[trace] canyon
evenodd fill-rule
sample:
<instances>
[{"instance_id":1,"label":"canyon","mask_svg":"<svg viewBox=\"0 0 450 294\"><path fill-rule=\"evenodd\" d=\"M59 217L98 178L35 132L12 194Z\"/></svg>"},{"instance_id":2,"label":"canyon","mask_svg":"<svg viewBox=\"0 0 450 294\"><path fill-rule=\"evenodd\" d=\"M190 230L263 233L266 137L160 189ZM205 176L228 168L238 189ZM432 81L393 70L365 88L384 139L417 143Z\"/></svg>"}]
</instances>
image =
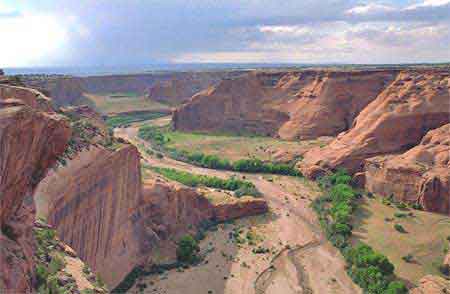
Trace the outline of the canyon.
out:
<instances>
[{"instance_id":1,"label":"canyon","mask_svg":"<svg viewBox=\"0 0 450 294\"><path fill-rule=\"evenodd\" d=\"M136 268L146 268L175 262L178 240L187 234L194 235L207 223L217 225L217 230L207 234L200 251L210 252L203 264L157 276L139 277L129 292L138 292L139 284L153 285L160 290L175 294L183 286L187 293L196 293L208 285L216 293L322 293L360 293L361 289L346 274L344 259L327 240L310 205L321 191L312 180L344 168L352 177L352 183L369 193L450 217L450 71L443 69L393 69L347 70L342 69L274 70L194 72L170 72L90 77L44 76L0 77L0 268L0 288L13 293L30 293L36 290L36 241L33 235L37 219L56 231L59 248L72 247L77 264L84 263L100 276L110 290L120 286ZM270 136L286 142L326 139L318 144L304 145L291 155L283 156L283 161L294 165L307 178L298 180L283 176L274 181L262 175L208 169L181 162L162 154L150 144L138 137L138 129L147 122L123 126L112 131L105 123L105 113L98 113L87 104L85 93L122 93L135 92L149 100L166 104L174 110L171 119L174 132L184 132ZM224 179L234 177L251 181L261 193L261 197L233 197L221 190L204 187L188 187L157 174L148 166L172 168L200 175L209 175ZM249 246L232 244L230 236L243 227L250 232L258 232L273 256L260 258ZM429 275L423 278L411 293L438 293L450 287L445 279ZM196 282L184 285L186 278ZM273 150L275 157L284 152Z\"/></svg>"},{"instance_id":2,"label":"canyon","mask_svg":"<svg viewBox=\"0 0 450 294\"><path fill-rule=\"evenodd\" d=\"M2 230L1 279L1 288L8 292L31 293L36 286L35 257L36 243L32 233L36 214L55 229L60 239L71 246L82 260L98 273L110 288L114 288L134 267L151 262L151 253L160 246L166 249L168 256L175 256L176 243L174 238L188 232L195 232L202 221L225 221L239 217L267 212L267 204L261 200L244 200L228 205L215 205L194 189L176 187L173 183L163 182L146 183L143 188L140 170L140 156L137 148L123 140L111 137L100 115L85 106L59 109L53 108L51 100L37 90L12 85L11 79L3 79L4 83L0 87L2 128L0 133L2 138L1 157L1 226ZM164 230L164 218L167 222Z\"/></svg>"},{"instance_id":3,"label":"canyon","mask_svg":"<svg viewBox=\"0 0 450 294\"><path fill-rule=\"evenodd\" d=\"M287 140L312 139L327 135L336 137L330 144L302 152L303 159L298 163L298 167L307 177L316 178L341 167L356 175L360 184L370 191L387 197L393 195L396 200L420 204L427 210L450 214L448 206L448 156L448 143L440 142L448 133L447 127L441 130L441 139L436 140L442 147L417 152L440 157L437 161L429 159L422 173L417 170L408 173L416 175L416 182L406 175L396 177L397 181L385 181L394 174L386 171L383 177L375 170L380 160L372 157L401 153L419 144L427 132L440 127L450 122L450 79L448 70L414 69L396 70L315 71L255 72L222 82L193 96L191 100L175 110L173 117L173 127L180 131L225 132L271 136ZM405 170L398 161L391 160L389 169ZM431 177L431 172L424 176L425 170L439 168L440 177ZM410 156L410 160L420 166L420 159Z\"/></svg>"},{"instance_id":4,"label":"canyon","mask_svg":"<svg viewBox=\"0 0 450 294\"><path fill-rule=\"evenodd\" d=\"M19 76L26 86L37 89L51 97L54 103L59 106L72 105L79 105L86 104L87 101L83 94L90 93L122 93L133 92L147 96L153 100L175 105L186 101L195 93L215 84L224 79L232 78L240 75L246 71L215 71L211 72L162 72L135 74L110 75L79 77L59 75L50 76L32 75Z\"/></svg>"}]
</instances>

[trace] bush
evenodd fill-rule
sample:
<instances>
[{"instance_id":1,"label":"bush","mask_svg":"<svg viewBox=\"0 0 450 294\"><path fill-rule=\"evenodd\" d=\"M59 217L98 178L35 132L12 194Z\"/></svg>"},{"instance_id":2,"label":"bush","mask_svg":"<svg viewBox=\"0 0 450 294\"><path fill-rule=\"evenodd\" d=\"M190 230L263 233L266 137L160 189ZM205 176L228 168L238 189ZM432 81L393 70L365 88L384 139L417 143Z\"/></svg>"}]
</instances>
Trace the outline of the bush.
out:
<instances>
[{"instance_id":1,"label":"bush","mask_svg":"<svg viewBox=\"0 0 450 294\"><path fill-rule=\"evenodd\" d=\"M423 210L423 209L420 203L414 203L413 205L412 203L412 208L418 210Z\"/></svg>"},{"instance_id":2,"label":"bush","mask_svg":"<svg viewBox=\"0 0 450 294\"><path fill-rule=\"evenodd\" d=\"M390 262L386 256L376 252L369 246L363 243L353 246L349 240L352 233L351 217L354 210L357 206L359 195L349 184L351 179L343 170L339 170L334 174L330 174L323 177L319 180L319 186L324 190L324 194L312 203L314 210L318 213L321 226L325 229L327 237L333 245L340 249L346 260L349 274L355 282L363 289L365 293L382 294L388 293L392 294L396 293L401 294L405 286L401 283L392 281L394 270L394 265Z\"/></svg>"},{"instance_id":3,"label":"bush","mask_svg":"<svg viewBox=\"0 0 450 294\"><path fill-rule=\"evenodd\" d=\"M395 230L396 230L401 233L405 233L407 232L402 225L398 224L394 224L394 226Z\"/></svg>"},{"instance_id":4,"label":"bush","mask_svg":"<svg viewBox=\"0 0 450 294\"><path fill-rule=\"evenodd\" d=\"M178 261L186 263L192 263L196 261L198 257L197 256L197 252L199 251L199 247L196 240L191 236L189 235L185 235L180 239L176 252Z\"/></svg>"},{"instance_id":5,"label":"bush","mask_svg":"<svg viewBox=\"0 0 450 294\"><path fill-rule=\"evenodd\" d=\"M383 294L407 294L408 292L408 290L404 283L399 281L392 281L394 282L390 282L387 288Z\"/></svg>"},{"instance_id":6,"label":"bush","mask_svg":"<svg viewBox=\"0 0 450 294\"><path fill-rule=\"evenodd\" d=\"M237 198L244 196L252 196L257 197L261 196L261 194L257 189L257 188L253 186L249 186L245 185L235 191L234 194Z\"/></svg>"},{"instance_id":7,"label":"bush","mask_svg":"<svg viewBox=\"0 0 450 294\"><path fill-rule=\"evenodd\" d=\"M439 266L439 270L443 275L448 276L450 275L450 265L446 264L443 264Z\"/></svg>"},{"instance_id":8,"label":"bush","mask_svg":"<svg viewBox=\"0 0 450 294\"><path fill-rule=\"evenodd\" d=\"M395 212L397 213L394 213L394 216L398 218L403 218L408 216L408 214L399 212Z\"/></svg>"},{"instance_id":9,"label":"bush","mask_svg":"<svg viewBox=\"0 0 450 294\"><path fill-rule=\"evenodd\" d=\"M55 254L51 259L51 260L48 267L50 275L51 274L53 274L59 271L65 266L65 262L63 258L59 254Z\"/></svg>"},{"instance_id":10,"label":"bush","mask_svg":"<svg viewBox=\"0 0 450 294\"><path fill-rule=\"evenodd\" d=\"M407 254L407 255L402 257L403 260L408 263L412 262L413 258L413 255L411 254Z\"/></svg>"}]
</instances>

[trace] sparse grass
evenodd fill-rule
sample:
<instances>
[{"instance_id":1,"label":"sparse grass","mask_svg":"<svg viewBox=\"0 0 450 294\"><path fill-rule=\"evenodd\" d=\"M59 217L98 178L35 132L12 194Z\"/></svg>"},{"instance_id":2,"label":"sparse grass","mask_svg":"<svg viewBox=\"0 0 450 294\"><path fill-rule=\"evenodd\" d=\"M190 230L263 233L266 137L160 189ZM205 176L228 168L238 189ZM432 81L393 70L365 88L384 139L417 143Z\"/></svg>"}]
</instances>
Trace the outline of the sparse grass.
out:
<instances>
[{"instance_id":1,"label":"sparse grass","mask_svg":"<svg viewBox=\"0 0 450 294\"><path fill-rule=\"evenodd\" d=\"M398 233L394 227L394 221L386 222L385 219L390 219L398 212L396 207L384 205L379 198L370 199L364 198L361 202L361 209L356 210L353 235L355 241L362 241L368 244L378 251L387 256L395 266L395 273L398 277L409 281L415 284L425 275L430 274L440 275L439 266L443 260L445 255L444 251L448 243L445 237L450 235L450 217L438 214L415 210L413 216L401 217L397 217L393 220L405 229L408 233ZM403 258L406 252L414 257L413 262L406 262Z\"/></svg>"},{"instance_id":2,"label":"sparse grass","mask_svg":"<svg viewBox=\"0 0 450 294\"><path fill-rule=\"evenodd\" d=\"M107 126L113 128L127 125L133 123L138 122L155 119L163 117L167 115L166 113L158 112L133 112L129 113L123 113L108 117L106 121Z\"/></svg>"},{"instance_id":3,"label":"sparse grass","mask_svg":"<svg viewBox=\"0 0 450 294\"><path fill-rule=\"evenodd\" d=\"M149 99L143 96L136 93L106 93L102 94L85 94L84 96L92 102L95 106L96 110L104 114L118 113L136 111L151 110L166 109L170 108L168 106Z\"/></svg>"},{"instance_id":4,"label":"sparse grass","mask_svg":"<svg viewBox=\"0 0 450 294\"><path fill-rule=\"evenodd\" d=\"M302 148L309 148L313 146L317 146L324 141L314 140L297 142L291 141L285 141L269 137L253 136L242 136L222 134L189 133L174 131L166 128L161 130L166 140L165 145L166 149L175 149L180 152L201 153L219 156L230 161L235 161L240 159L253 158L258 158L264 161L270 161L274 160L274 151L281 150L288 152L295 152ZM323 138L325 141L330 139Z\"/></svg>"}]
</instances>

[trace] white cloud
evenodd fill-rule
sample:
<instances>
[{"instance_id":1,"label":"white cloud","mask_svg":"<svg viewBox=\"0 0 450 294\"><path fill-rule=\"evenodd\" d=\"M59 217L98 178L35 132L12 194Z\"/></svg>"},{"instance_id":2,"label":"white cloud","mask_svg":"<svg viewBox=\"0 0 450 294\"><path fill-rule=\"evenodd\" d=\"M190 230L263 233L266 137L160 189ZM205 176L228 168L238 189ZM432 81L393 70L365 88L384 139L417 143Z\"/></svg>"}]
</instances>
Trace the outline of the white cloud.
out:
<instances>
[{"instance_id":1,"label":"white cloud","mask_svg":"<svg viewBox=\"0 0 450 294\"><path fill-rule=\"evenodd\" d=\"M416 9L422 7L436 7L443 6L449 4L450 4L450 0L425 0L421 3L416 4L406 7L406 10Z\"/></svg>"},{"instance_id":2,"label":"white cloud","mask_svg":"<svg viewBox=\"0 0 450 294\"><path fill-rule=\"evenodd\" d=\"M261 26L258 28L260 32L270 34L280 34L299 35L304 35L309 33L312 31L308 28L303 26Z\"/></svg>"},{"instance_id":3,"label":"white cloud","mask_svg":"<svg viewBox=\"0 0 450 294\"><path fill-rule=\"evenodd\" d=\"M346 14L353 15L364 15L381 13L385 12L394 11L395 9L394 7L386 5L374 3L369 3L364 5L356 6L346 11Z\"/></svg>"},{"instance_id":4,"label":"white cloud","mask_svg":"<svg viewBox=\"0 0 450 294\"><path fill-rule=\"evenodd\" d=\"M26 66L30 64L42 64L43 59L55 53L62 48L67 39L67 32L63 29L61 25L54 17L47 15L38 15L25 14L12 18L0 18L0 35L4 43L0 47L0 67L17 66Z\"/></svg>"}]
</instances>

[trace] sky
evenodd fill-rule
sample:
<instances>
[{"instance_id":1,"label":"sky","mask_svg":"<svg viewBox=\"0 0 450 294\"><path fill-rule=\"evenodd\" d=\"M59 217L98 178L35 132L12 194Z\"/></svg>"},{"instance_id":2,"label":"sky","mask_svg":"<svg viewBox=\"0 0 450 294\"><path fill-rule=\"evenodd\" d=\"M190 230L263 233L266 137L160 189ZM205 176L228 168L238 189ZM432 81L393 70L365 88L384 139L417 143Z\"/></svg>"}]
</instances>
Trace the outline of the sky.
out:
<instances>
[{"instance_id":1,"label":"sky","mask_svg":"<svg viewBox=\"0 0 450 294\"><path fill-rule=\"evenodd\" d=\"M65 66L115 66L163 63L360 63L365 64L441 62L450 62L450 0L388 0L384 1L332 0L130 0L57 0L0 0L0 67Z\"/></svg>"}]
</instances>

